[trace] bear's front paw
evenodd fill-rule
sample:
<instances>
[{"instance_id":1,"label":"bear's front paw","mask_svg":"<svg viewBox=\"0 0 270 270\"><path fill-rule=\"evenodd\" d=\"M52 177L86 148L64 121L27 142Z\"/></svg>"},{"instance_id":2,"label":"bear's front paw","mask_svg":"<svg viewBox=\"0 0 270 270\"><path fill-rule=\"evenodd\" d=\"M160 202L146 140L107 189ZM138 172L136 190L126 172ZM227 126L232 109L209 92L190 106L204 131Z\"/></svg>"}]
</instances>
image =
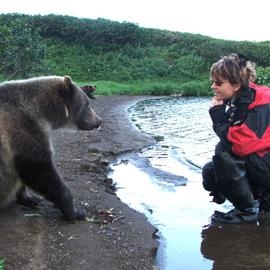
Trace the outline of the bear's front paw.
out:
<instances>
[{"instance_id":1,"label":"bear's front paw","mask_svg":"<svg viewBox=\"0 0 270 270\"><path fill-rule=\"evenodd\" d=\"M68 221L82 220L86 219L86 211L82 209L73 209L72 212L67 212L69 213L64 214L64 219Z\"/></svg>"}]
</instances>

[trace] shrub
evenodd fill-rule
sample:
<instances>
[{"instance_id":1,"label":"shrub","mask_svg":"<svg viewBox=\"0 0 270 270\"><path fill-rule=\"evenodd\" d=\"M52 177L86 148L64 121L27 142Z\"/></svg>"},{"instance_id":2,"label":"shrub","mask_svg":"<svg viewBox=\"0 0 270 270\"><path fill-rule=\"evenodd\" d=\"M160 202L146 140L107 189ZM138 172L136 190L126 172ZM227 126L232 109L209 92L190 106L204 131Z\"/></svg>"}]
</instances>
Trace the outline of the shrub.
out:
<instances>
[{"instance_id":1,"label":"shrub","mask_svg":"<svg viewBox=\"0 0 270 270\"><path fill-rule=\"evenodd\" d=\"M270 86L270 67L262 68L263 67L259 67L256 69L257 75L256 83L257 83L261 85L266 85Z\"/></svg>"},{"instance_id":2,"label":"shrub","mask_svg":"<svg viewBox=\"0 0 270 270\"><path fill-rule=\"evenodd\" d=\"M39 73L44 70L43 62L45 58L46 51L46 47L41 38L39 34L37 29L34 28L29 24L21 17L12 17L12 14L10 20L6 20L2 17L0 21L0 52L1 66L0 71L5 77L9 79L30 77Z\"/></svg>"},{"instance_id":3,"label":"shrub","mask_svg":"<svg viewBox=\"0 0 270 270\"><path fill-rule=\"evenodd\" d=\"M0 258L0 270L4 270L4 260L1 260Z\"/></svg>"}]
</instances>

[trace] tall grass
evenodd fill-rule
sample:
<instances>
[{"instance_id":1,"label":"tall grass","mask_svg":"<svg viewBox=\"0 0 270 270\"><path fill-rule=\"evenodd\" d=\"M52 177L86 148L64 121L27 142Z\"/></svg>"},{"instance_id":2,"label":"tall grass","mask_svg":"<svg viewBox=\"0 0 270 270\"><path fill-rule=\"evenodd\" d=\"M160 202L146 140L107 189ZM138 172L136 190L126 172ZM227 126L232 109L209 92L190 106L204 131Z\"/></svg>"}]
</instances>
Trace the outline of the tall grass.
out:
<instances>
[{"instance_id":1,"label":"tall grass","mask_svg":"<svg viewBox=\"0 0 270 270\"><path fill-rule=\"evenodd\" d=\"M210 86L208 80L202 81L194 81L186 83L177 82L169 81L141 81L126 83L107 81L85 82L76 82L81 86L91 84L95 84L97 89L96 92L97 95L153 95L157 96L162 95L170 95L193 96L208 96L211 92Z\"/></svg>"},{"instance_id":2,"label":"tall grass","mask_svg":"<svg viewBox=\"0 0 270 270\"><path fill-rule=\"evenodd\" d=\"M183 96L208 96L212 94L212 90L211 90L209 81L207 80L203 80L205 81L193 81L185 83L181 85L182 93Z\"/></svg>"}]
</instances>

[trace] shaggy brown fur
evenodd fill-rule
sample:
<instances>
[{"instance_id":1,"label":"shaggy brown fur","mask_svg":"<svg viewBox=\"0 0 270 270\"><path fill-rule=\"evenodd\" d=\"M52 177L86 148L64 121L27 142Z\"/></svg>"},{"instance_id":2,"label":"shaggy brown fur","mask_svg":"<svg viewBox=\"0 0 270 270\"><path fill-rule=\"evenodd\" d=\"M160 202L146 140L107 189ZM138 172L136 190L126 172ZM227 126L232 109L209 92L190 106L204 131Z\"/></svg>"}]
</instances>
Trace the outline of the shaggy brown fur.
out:
<instances>
[{"instance_id":1,"label":"shaggy brown fur","mask_svg":"<svg viewBox=\"0 0 270 270\"><path fill-rule=\"evenodd\" d=\"M53 202L55 206L61 210L66 219L70 220L84 218L84 211L75 209L73 205L73 199L70 191L63 181L54 164L52 147L50 137L50 130L66 127L76 128L82 130L90 130L99 127L101 123L100 119L91 108L89 104L89 99L85 93L77 86L72 81L70 77L62 77L50 76L18 81L11 81L0 84L0 206L4 206L12 200L16 194L21 201L29 201L31 200L25 192L25 186L29 187L35 191L45 196L45 198Z\"/></svg>"}]
</instances>

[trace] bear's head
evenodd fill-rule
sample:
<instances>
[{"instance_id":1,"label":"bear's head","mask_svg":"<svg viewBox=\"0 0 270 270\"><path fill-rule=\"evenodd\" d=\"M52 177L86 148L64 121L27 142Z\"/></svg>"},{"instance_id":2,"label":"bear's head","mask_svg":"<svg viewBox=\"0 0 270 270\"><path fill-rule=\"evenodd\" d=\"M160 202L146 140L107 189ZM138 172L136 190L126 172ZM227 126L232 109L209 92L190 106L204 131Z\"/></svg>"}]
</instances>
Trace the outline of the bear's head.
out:
<instances>
[{"instance_id":1,"label":"bear's head","mask_svg":"<svg viewBox=\"0 0 270 270\"><path fill-rule=\"evenodd\" d=\"M61 94L65 101L66 107L66 115L68 119L69 124L73 124L80 130L91 130L99 127L101 123L101 119L93 110L90 105L90 100L83 90L73 82L69 76L64 76L64 87L61 92Z\"/></svg>"},{"instance_id":2,"label":"bear's head","mask_svg":"<svg viewBox=\"0 0 270 270\"><path fill-rule=\"evenodd\" d=\"M96 86L94 85L87 85L79 87L86 93L91 92L97 91L96 90Z\"/></svg>"},{"instance_id":3,"label":"bear's head","mask_svg":"<svg viewBox=\"0 0 270 270\"><path fill-rule=\"evenodd\" d=\"M94 94L94 93L96 90L96 86L94 85L85 85L87 86L82 86L80 87L86 94L90 99L95 99Z\"/></svg>"}]
</instances>

